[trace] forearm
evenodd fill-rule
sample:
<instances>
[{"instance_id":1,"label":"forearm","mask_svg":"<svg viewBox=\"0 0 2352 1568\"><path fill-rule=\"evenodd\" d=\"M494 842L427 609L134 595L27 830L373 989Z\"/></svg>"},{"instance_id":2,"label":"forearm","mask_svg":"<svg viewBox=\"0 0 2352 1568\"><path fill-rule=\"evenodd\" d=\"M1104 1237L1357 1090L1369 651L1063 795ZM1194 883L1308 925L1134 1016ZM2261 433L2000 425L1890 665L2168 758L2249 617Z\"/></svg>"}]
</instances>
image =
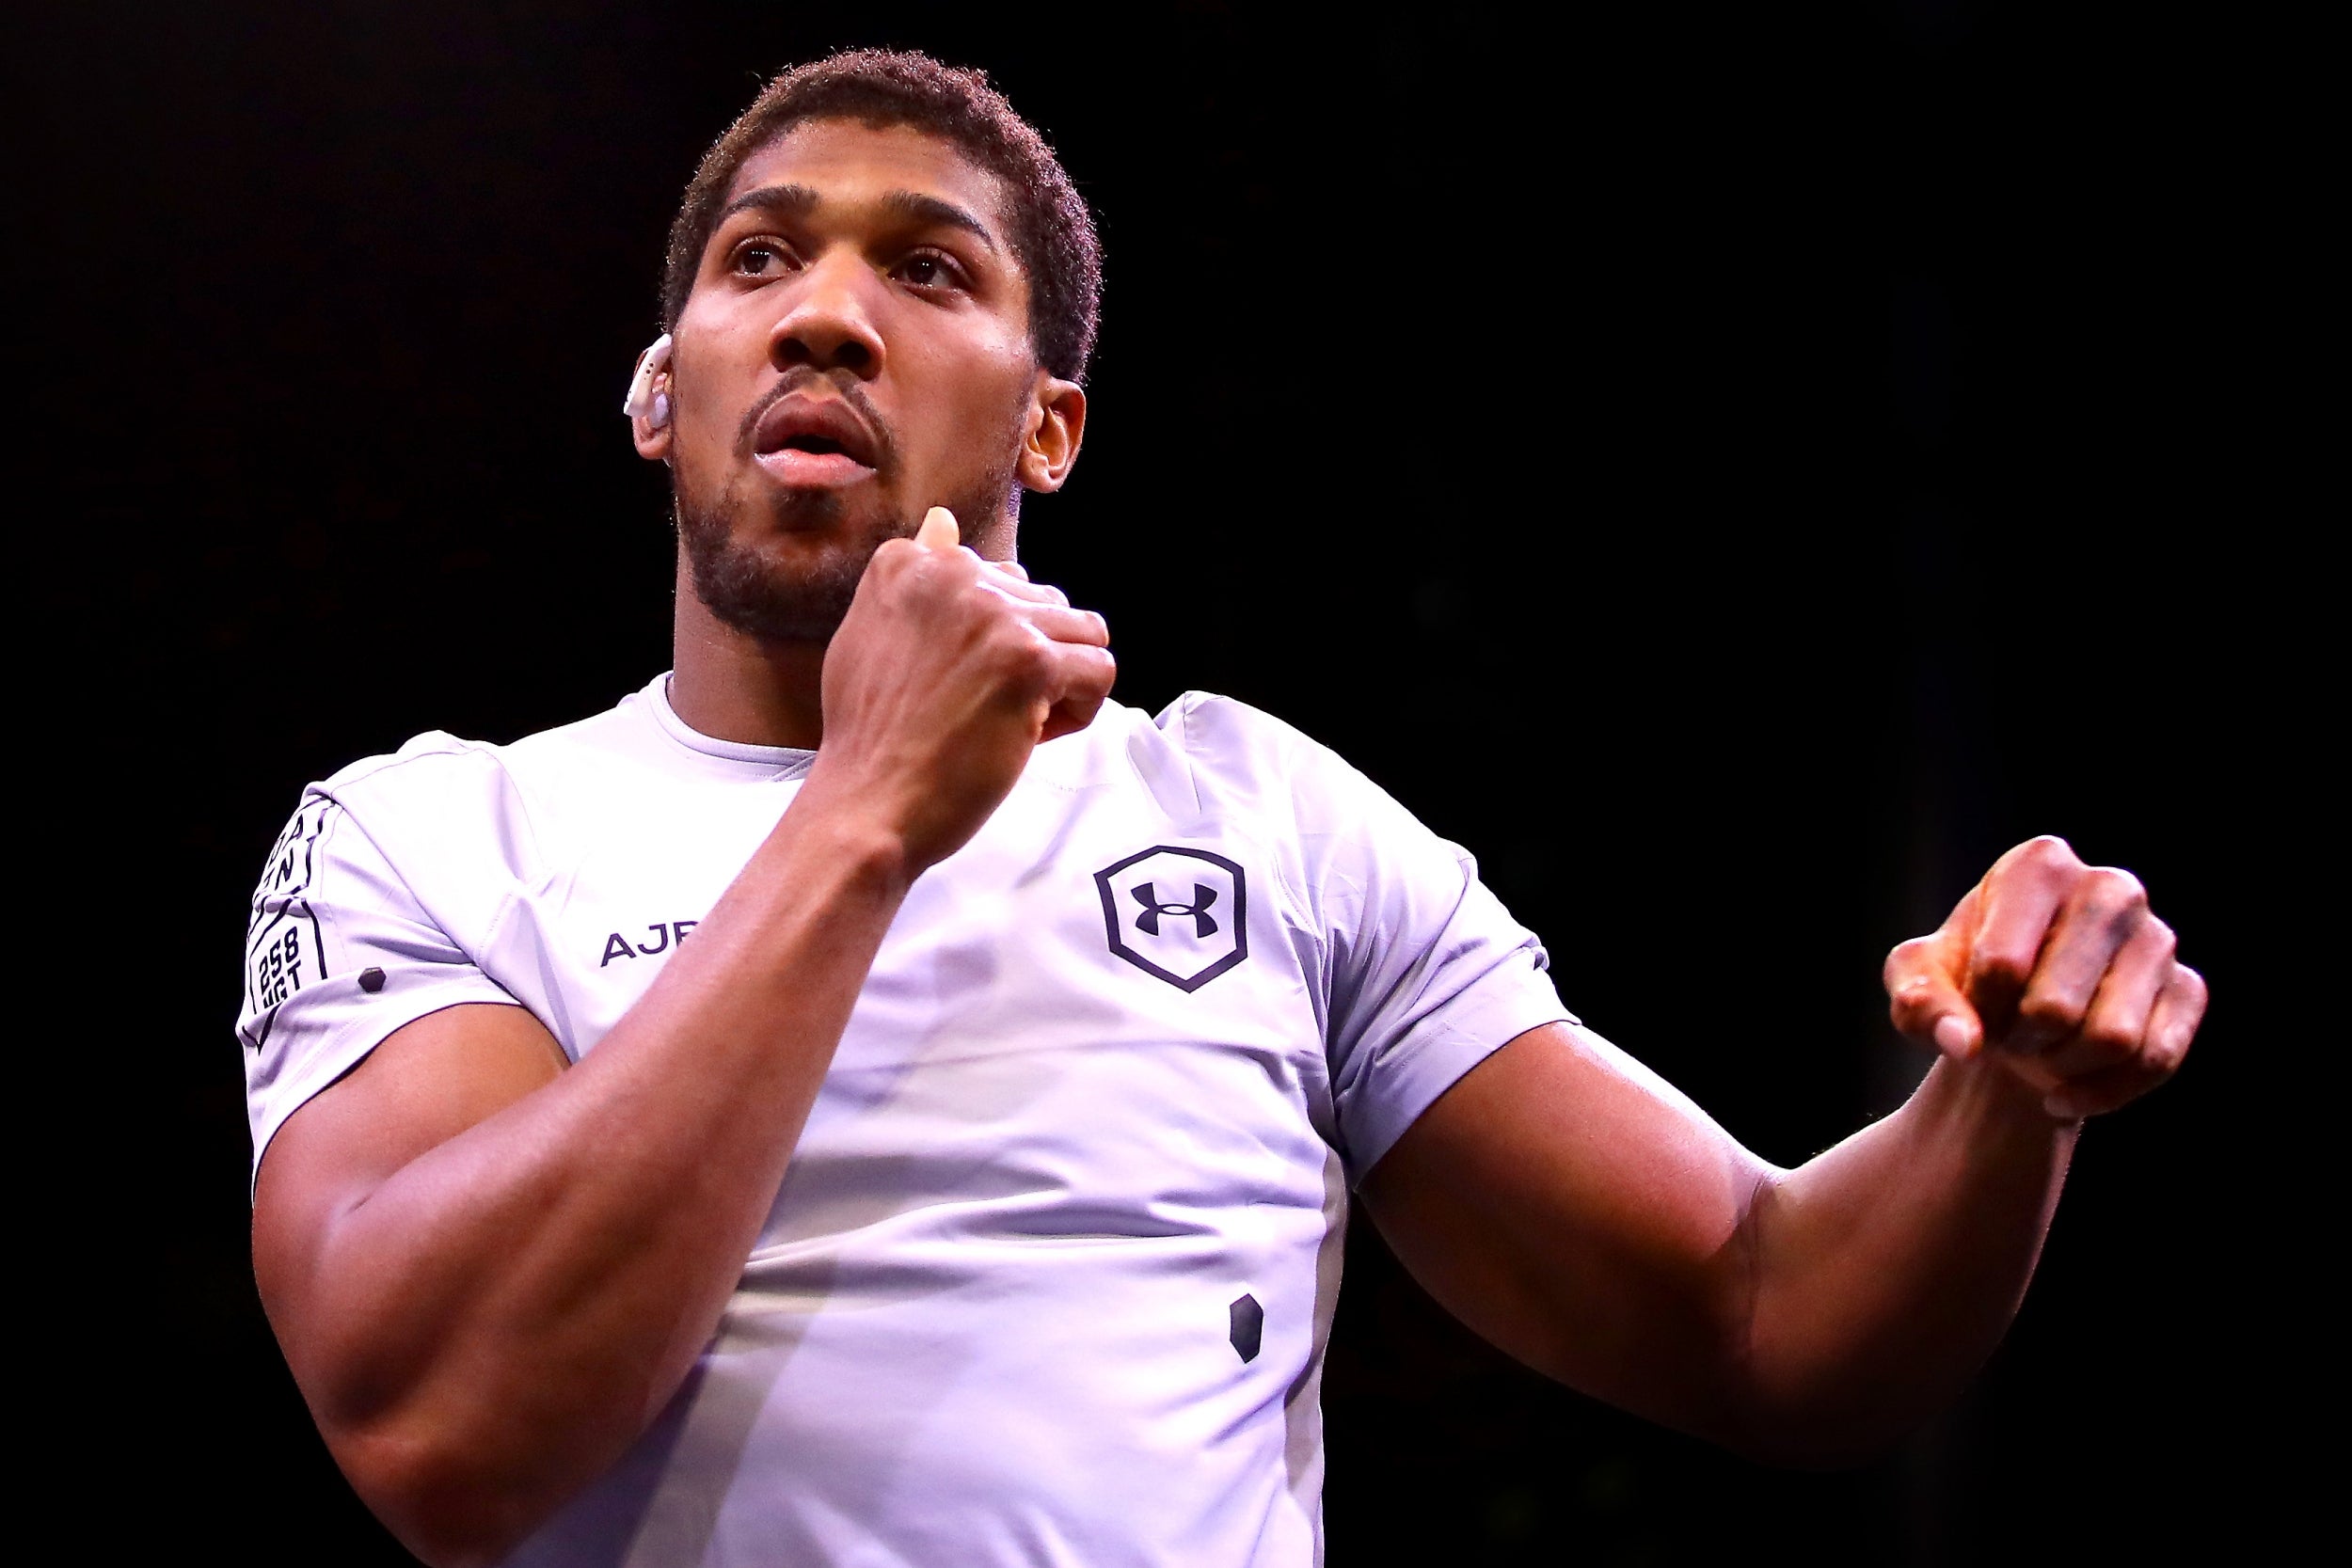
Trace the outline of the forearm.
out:
<instances>
[{"instance_id":1,"label":"forearm","mask_svg":"<svg viewBox=\"0 0 2352 1568\"><path fill-rule=\"evenodd\" d=\"M803 795L641 1000L577 1067L390 1173L326 1227L300 1317L320 1329L291 1354L338 1459L381 1512L466 1543L514 1537L616 1458L673 1393L713 1330L765 1216L906 880L891 844Z\"/></svg>"},{"instance_id":2,"label":"forearm","mask_svg":"<svg viewBox=\"0 0 2352 1568\"><path fill-rule=\"evenodd\" d=\"M2033 1271L2076 1138L2075 1124L2055 1121L2041 1109L2040 1096L1993 1061L1940 1062L1902 1109L1758 1188L1745 1224L1753 1282L1745 1354L1756 1447L1795 1460L1833 1460L1867 1451L1941 1408L1990 1354L2011 1320Z\"/></svg>"}]
</instances>

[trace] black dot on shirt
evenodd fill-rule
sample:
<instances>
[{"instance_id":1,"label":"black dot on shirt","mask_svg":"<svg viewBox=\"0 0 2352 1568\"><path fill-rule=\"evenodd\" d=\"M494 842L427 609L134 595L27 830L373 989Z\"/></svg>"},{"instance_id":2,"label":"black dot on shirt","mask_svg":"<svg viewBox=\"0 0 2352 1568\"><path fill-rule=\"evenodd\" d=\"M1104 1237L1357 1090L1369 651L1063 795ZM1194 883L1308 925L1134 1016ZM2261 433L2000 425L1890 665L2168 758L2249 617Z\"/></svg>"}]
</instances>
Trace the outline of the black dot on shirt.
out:
<instances>
[{"instance_id":1,"label":"black dot on shirt","mask_svg":"<svg viewBox=\"0 0 2352 1568\"><path fill-rule=\"evenodd\" d=\"M386 982L385 972L379 967L371 967L361 971L358 976L358 983L364 991L374 993L382 990Z\"/></svg>"},{"instance_id":2,"label":"black dot on shirt","mask_svg":"<svg viewBox=\"0 0 2352 1568\"><path fill-rule=\"evenodd\" d=\"M1230 1340L1244 1363L1253 1360L1261 1349L1264 1310L1252 1294L1245 1293L1229 1305Z\"/></svg>"}]
</instances>

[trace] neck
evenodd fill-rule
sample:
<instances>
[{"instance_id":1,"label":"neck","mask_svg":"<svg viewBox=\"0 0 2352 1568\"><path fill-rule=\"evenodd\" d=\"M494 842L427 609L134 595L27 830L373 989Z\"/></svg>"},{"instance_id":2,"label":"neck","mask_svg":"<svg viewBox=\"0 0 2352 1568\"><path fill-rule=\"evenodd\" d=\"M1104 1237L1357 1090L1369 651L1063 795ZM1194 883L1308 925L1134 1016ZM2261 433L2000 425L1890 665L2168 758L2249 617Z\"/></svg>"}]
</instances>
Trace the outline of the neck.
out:
<instances>
[{"instance_id":1,"label":"neck","mask_svg":"<svg viewBox=\"0 0 2352 1568\"><path fill-rule=\"evenodd\" d=\"M723 740L815 750L822 739L821 679L825 649L819 642L770 642L720 622L696 594L682 549L677 566L670 703L680 719L695 731Z\"/></svg>"}]
</instances>

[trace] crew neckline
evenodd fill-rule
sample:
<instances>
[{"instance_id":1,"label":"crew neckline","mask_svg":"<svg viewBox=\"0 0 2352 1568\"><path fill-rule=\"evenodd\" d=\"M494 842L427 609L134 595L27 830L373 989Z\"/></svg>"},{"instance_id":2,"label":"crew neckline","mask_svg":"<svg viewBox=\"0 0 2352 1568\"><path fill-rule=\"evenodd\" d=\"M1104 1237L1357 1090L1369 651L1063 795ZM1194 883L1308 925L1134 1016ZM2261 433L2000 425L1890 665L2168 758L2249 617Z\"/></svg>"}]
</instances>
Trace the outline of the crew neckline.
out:
<instances>
[{"instance_id":1,"label":"crew neckline","mask_svg":"<svg viewBox=\"0 0 2352 1568\"><path fill-rule=\"evenodd\" d=\"M643 692L657 724L671 739L689 750L710 757L796 772L804 771L816 756L815 750L732 741L707 735L691 727L675 712L669 696L670 672L665 672L651 681Z\"/></svg>"}]
</instances>

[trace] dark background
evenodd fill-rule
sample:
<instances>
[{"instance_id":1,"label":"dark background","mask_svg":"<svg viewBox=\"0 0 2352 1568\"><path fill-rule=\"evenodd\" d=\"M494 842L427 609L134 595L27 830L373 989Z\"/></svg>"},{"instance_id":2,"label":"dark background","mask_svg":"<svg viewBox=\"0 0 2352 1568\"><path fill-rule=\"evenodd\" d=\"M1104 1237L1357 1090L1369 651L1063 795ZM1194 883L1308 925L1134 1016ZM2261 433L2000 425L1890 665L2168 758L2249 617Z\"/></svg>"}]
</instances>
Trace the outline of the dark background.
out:
<instances>
[{"instance_id":1,"label":"dark background","mask_svg":"<svg viewBox=\"0 0 2352 1568\"><path fill-rule=\"evenodd\" d=\"M1450 1325L1359 1227L1329 1367L1331 1560L1690 1562L1738 1550L1836 1563L2179 1556L2214 1534L2256 1558L2291 1509L2310 1241L2274 1240L2308 1188L2289 1166L2290 1057L2321 1049L2283 1004L2315 943L2269 892L2317 797L2325 703L2301 689L2317 414L2299 380L2312 336L2297 40L2189 9L1915 4L1836 10L1599 7L1541 27L1475 5L1289 16L1210 4L1067 10L579 4L129 7L33 17L7 49L22 135L20 518L58 752L40 776L68 822L31 836L94 901L29 1060L66 1082L49 1174L71 1262L41 1309L65 1472L107 1485L93 1560L221 1544L246 1563L402 1561L333 1472L268 1337L248 1272L236 971L246 890L303 782L431 727L501 741L601 708L666 665L670 544L661 475L634 458L616 407L634 355L654 333L660 242L693 158L774 68L837 42L901 42L983 66L1054 140L1102 219L1110 278L1086 458L1069 493L1028 509L1024 555L1113 623L1124 701L1154 708L1190 686L1248 699L1332 743L1482 861L1491 883L1549 942L1568 1004L1682 1085L1766 1158L1793 1164L1897 1101L1922 1064L1884 1025L1876 968L1890 942L1931 927L2000 848L2040 831L2142 873L2218 999L2182 1082L2089 1131L2033 1299L1962 1405L1879 1465L1830 1476L1759 1470L1538 1383Z\"/></svg>"}]
</instances>

